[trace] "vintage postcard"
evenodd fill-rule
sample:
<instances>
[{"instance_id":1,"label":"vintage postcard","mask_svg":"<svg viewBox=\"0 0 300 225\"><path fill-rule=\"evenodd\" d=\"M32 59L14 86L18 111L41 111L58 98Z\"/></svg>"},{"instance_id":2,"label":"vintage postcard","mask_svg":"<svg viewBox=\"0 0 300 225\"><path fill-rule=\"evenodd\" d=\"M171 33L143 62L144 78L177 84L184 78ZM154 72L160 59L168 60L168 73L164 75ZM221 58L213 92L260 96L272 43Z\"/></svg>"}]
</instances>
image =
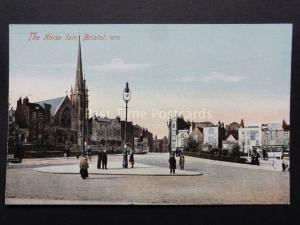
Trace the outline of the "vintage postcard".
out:
<instances>
[{"instance_id":1,"label":"vintage postcard","mask_svg":"<svg viewBox=\"0 0 300 225\"><path fill-rule=\"evenodd\" d=\"M292 30L292 24L196 24L190 25L162 24L48 25L25 25L10 24L9 30L9 117L5 201L7 205L55 204L118 205L218 205L245 204L290 204L290 97Z\"/></svg>"}]
</instances>

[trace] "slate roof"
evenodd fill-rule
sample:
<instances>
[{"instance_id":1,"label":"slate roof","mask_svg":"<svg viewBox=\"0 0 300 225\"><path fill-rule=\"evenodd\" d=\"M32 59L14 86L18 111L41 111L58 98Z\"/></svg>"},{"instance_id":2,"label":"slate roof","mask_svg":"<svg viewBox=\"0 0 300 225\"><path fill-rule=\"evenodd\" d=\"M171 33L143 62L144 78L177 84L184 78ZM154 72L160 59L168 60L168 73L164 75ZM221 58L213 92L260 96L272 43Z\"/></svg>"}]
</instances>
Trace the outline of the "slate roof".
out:
<instances>
[{"instance_id":1,"label":"slate roof","mask_svg":"<svg viewBox=\"0 0 300 225\"><path fill-rule=\"evenodd\" d=\"M96 119L96 121L100 122L109 123L114 119L111 119L107 117L103 117L97 116Z\"/></svg>"},{"instance_id":2,"label":"slate roof","mask_svg":"<svg viewBox=\"0 0 300 225\"><path fill-rule=\"evenodd\" d=\"M46 100L37 102L34 103L37 104L38 104L45 109L45 104L47 104L51 105L50 112L53 117L63 102L64 100L67 96L63 96L65 97L60 97Z\"/></svg>"},{"instance_id":3,"label":"slate roof","mask_svg":"<svg viewBox=\"0 0 300 225\"><path fill-rule=\"evenodd\" d=\"M233 136L234 139L237 140L238 140L238 133L236 132L232 132L230 133L229 133L226 135L224 140L227 140L231 134L232 137Z\"/></svg>"},{"instance_id":4,"label":"slate roof","mask_svg":"<svg viewBox=\"0 0 300 225\"><path fill-rule=\"evenodd\" d=\"M197 125L198 130L203 134L203 127L198 127Z\"/></svg>"},{"instance_id":5,"label":"slate roof","mask_svg":"<svg viewBox=\"0 0 300 225\"><path fill-rule=\"evenodd\" d=\"M231 122L233 123L228 124L229 126L236 125L240 125L240 124L236 122Z\"/></svg>"}]
</instances>

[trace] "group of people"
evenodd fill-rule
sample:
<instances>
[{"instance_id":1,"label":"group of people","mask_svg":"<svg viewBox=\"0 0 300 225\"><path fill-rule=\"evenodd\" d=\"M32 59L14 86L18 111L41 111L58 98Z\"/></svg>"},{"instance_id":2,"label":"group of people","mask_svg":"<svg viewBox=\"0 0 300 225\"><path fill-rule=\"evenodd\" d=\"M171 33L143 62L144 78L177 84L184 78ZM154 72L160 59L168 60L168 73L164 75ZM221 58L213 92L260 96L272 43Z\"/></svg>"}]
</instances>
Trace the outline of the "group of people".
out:
<instances>
[{"instance_id":1,"label":"group of people","mask_svg":"<svg viewBox=\"0 0 300 225\"><path fill-rule=\"evenodd\" d=\"M99 151L98 154L97 169L101 169L101 163L102 165L102 169L107 169L107 160L108 160L107 156L107 152L105 151Z\"/></svg>"},{"instance_id":2,"label":"group of people","mask_svg":"<svg viewBox=\"0 0 300 225\"><path fill-rule=\"evenodd\" d=\"M88 176L88 167L89 169L88 156L90 160L91 154L89 153L87 154L82 154L79 158L80 162L79 164L80 170L80 174L82 178L82 179L86 179ZM99 151L98 154L97 169L101 169L101 163L102 165L102 169L107 169L107 152L105 151Z\"/></svg>"},{"instance_id":3,"label":"group of people","mask_svg":"<svg viewBox=\"0 0 300 225\"><path fill-rule=\"evenodd\" d=\"M82 178L82 179L86 179L88 176L88 170L89 166L88 162L88 158L86 154L84 154L80 156L80 174ZM101 165L102 167L102 169L107 169L107 152L105 151L99 151L98 154L97 169L101 169ZM175 174L176 164L176 160L175 155L176 154L172 153L169 159L169 162L170 174ZM181 153L179 157L179 164L180 170L184 170L185 160L183 153ZM131 165L131 167L134 167L134 154L133 150L130 154L129 158L129 162Z\"/></svg>"},{"instance_id":4,"label":"group of people","mask_svg":"<svg viewBox=\"0 0 300 225\"><path fill-rule=\"evenodd\" d=\"M175 155L176 154L172 153L169 159L169 162L170 174L175 174L176 164L176 160ZM180 170L184 170L185 158L182 152L179 157L180 157L179 160L179 164Z\"/></svg>"},{"instance_id":5,"label":"group of people","mask_svg":"<svg viewBox=\"0 0 300 225\"><path fill-rule=\"evenodd\" d=\"M79 157L80 163L79 165L80 169L80 174L82 178L82 179L86 179L88 176L88 170L89 166L88 159L91 156L88 152L87 154L83 154ZM107 153L104 149L104 151L100 151L98 152L97 169L101 169L102 166L102 169L107 169L107 162L108 160ZM130 153L129 162L131 165L131 167L134 167L134 153L133 151Z\"/></svg>"}]
</instances>

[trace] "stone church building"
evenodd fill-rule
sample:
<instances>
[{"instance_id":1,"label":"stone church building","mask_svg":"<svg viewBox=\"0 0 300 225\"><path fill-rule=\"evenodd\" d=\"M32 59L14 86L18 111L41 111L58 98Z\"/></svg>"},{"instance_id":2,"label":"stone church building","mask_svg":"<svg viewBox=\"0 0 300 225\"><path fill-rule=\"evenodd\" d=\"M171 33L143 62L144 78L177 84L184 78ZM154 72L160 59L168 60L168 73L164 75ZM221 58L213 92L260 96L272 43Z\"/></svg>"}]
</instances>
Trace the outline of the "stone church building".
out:
<instances>
[{"instance_id":1,"label":"stone church building","mask_svg":"<svg viewBox=\"0 0 300 225\"><path fill-rule=\"evenodd\" d=\"M15 112L16 122L20 134L20 138L23 143L34 144L62 144L71 143L80 145L82 143L83 125L83 117L88 118L88 92L83 75L80 38L79 39L76 74L74 88L71 86L70 96L66 95L61 97L30 103L28 97L21 98L17 101L16 114ZM84 107L86 111L84 114ZM85 127L85 128L87 132L87 127Z\"/></svg>"}]
</instances>

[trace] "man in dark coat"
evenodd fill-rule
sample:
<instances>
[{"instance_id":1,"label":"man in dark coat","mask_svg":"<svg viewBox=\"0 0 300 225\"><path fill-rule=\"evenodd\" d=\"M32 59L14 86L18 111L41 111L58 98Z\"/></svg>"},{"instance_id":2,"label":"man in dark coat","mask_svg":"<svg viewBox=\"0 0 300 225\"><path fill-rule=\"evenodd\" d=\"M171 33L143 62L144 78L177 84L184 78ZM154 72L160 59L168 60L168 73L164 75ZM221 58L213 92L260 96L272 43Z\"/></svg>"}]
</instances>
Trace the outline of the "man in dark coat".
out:
<instances>
[{"instance_id":1,"label":"man in dark coat","mask_svg":"<svg viewBox=\"0 0 300 225\"><path fill-rule=\"evenodd\" d=\"M132 169L134 166L134 152L132 151L130 155L129 161L131 164Z\"/></svg>"},{"instance_id":2,"label":"man in dark coat","mask_svg":"<svg viewBox=\"0 0 300 225\"><path fill-rule=\"evenodd\" d=\"M17 141L15 148L15 157L19 159L19 161L17 162L21 163L23 158L24 152L22 148L23 143L21 141Z\"/></svg>"},{"instance_id":3,"label":"man in dark coat","mask_svg":"<svg viewBox=\"0 0 300 225\"><path fill-rule=\"evenodd\" d=\"M282 161L282 172L286 172L286 165L284 161Z\"/></svg>"},{"instance_id":4,"label":"man in dark coat","mask_svg":"<svg viewBox=\"0 0 300 225\"><path fill-rule=\"evenodd\" d=\"M67 157L69 158L71 154L70 146L67 151Z\"/></svg>"},{"instance_id":5,"label":"man in dark coat","mask_svg":"<svg viewBox=\"0 0 300 225\"><path fill-rule=\"evenodd\" d=\"M102 169L107 169L107 153L105 150L102 154Z\"/></svg>"},{"instance_id":6,"label":"man in dark coat","mask_svg":"<svg viewBox=\"0 0 300 225\"><path fill-rule=\"evenodd\" d=\"M101 150L99 150L98 153L97 167L97 169L101 169L101 165L102 159L103 154Z\"/></svg>"},{"instance_id":7,"label":"man in dark coat","mask_svg":"<svg viewBox=\"0 0 300 225\"><path fill-rule=\"evenodd\" d=\"M256 163L256 165L260 165L258 154L258 152L255 157Z\"/></svg>"},{"instance_id":8,"label":"man in dark coat","mask_svg":"<svg viewBox=\"0 0 300 225\"><path fill-rule=\"evenodd\" d=\"M174 155L173 153L169 159L170 170L170 174L173 174L171 173L175 174L176 164L176 160Z\"/></svg>"}]
</instances>

